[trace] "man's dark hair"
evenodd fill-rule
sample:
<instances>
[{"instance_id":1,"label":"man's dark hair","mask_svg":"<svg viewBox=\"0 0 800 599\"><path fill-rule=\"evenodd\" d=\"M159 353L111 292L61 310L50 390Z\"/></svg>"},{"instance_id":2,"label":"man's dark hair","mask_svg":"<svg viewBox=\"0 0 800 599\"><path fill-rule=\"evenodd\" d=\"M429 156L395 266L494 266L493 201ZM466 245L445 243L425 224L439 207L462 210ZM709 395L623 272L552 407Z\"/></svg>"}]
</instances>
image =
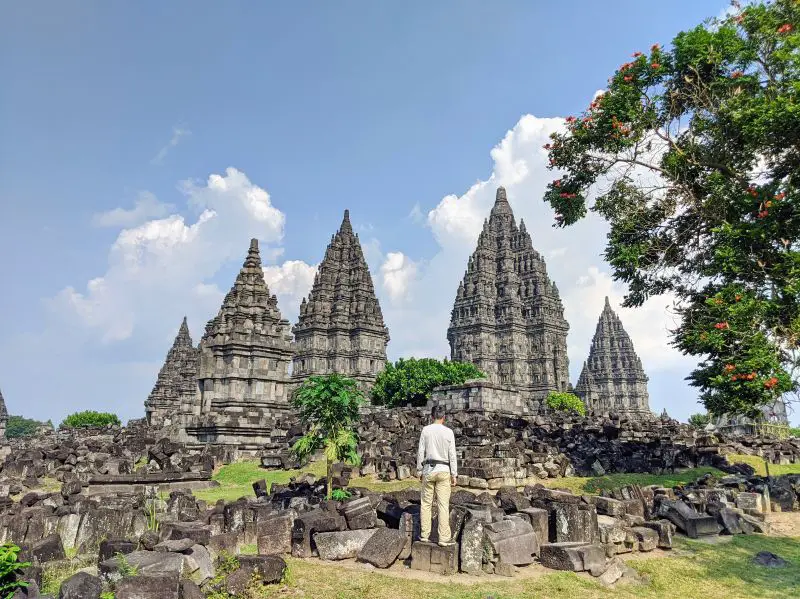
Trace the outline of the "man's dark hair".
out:
<instances>
[{"instance_id":1,"label":"man's dark hair","mask_svg":"<svg viewBox=\"0 0 800 599\"><path fill-rule=\"evenodd\" d=\"M432 419L435 420L444 419L446 412L444 406L440 405L436 405L432 408L431 415Z\"/></svg>"}]
</instances>

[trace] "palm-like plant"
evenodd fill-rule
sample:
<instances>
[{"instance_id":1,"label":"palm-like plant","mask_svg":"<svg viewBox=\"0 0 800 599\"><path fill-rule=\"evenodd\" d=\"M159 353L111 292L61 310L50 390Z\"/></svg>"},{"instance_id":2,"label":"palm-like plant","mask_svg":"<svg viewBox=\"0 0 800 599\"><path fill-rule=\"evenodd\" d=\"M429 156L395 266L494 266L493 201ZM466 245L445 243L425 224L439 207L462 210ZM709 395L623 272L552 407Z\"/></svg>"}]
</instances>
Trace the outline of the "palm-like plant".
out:
<instances>
[{"instance_id":1,"label":"palm-like plant","mask_svg":"<svg viewBox=\"0 0 800 599\"><path fill-rule=\"evenodd\" d=\"M309 377L294 392L291 400L292 406L298 410L300 419L309 429L292 447L292 452L299 460L304 461L323 449L326 461L326 477L327 497L331 497L332 490L331 479L331 465L338 461L357 466L361 462L357 452L358 438L354 428L360 417L359 408L365 399L355 380L336 374Z\"/></svg>"}]
</instances>

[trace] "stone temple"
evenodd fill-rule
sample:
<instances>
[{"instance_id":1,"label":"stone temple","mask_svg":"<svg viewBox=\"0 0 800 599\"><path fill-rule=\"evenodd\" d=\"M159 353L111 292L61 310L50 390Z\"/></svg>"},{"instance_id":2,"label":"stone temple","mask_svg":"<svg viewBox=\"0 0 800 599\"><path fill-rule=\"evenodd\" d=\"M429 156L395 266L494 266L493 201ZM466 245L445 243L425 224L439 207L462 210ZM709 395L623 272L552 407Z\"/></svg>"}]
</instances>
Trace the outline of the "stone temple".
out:
<instances>
[{"instance_id":1,"label":"stone temple","mask_svg":"<svg viewBox=\"0 0 800 599\"><path fill-rule=\"evenodd\" d=\"M176 418L181 411L189 409L196 399L198 389L197 380L199 357L199 351L193 344L185 316L178 333L160 371L154 388L145 403L147 420L150 425L159 427L172 425L177 422Z\"/></svg>"},{"instance_id":2,"label":"stone temple","mask_svg":"<svg viewBox=\"0 0 800 599\"><path fill-rule=\"evenodd\" d=\"M567 391L570 387L566 338L569 326L564 317L563 307L556 284L549 279L544 259L533 247L531 236L522 220L517 225L504 188L499 186L489 219L485 221L463 279L459 285L447 333L452 360L473 363L486 374L494 395L519 396L523 407L537 411L550 391Z\"/></svg>"},{"instance_id":3,"label":"stone temple","mask_svg":"<svg viewBox=\"0 0 800 599\"><path fill-rule=\"evenodd\" d=\"M298 382L311 375L339 373L357 380L365 390L371 387L387 360L386 351L389 335L374 288L372 279L357 235L353 231L349 217L349 211L345 210L341 226L330 242L318 270L309 296L301 301L298 323L293 328L295 340L292 379Z\"/></svg>"},{"instance_id":4,"label":"stone temple","mask_svg":"<svg viewBox=\"0 0 800 599\"><path fill-rule=\"evenodd\" d=\"M630 415L649 416L650 412L647 386L648 378L645 373L641 362L634 349L633 344L621 321L610 305L606 296L604 308L600 316L592 342L588 358L584 364L574 393L579 396L590 411L598 413L622 413Z\"/></svg>"},{"instance_id":5,"label":"stone temple","mask_svg":"<svg viewBox=\"0 0 800 599\"><path fill-rule=\"evenodd\" d=\"M0 391L0 438L4 438L7 425L8 421L8 413L4 398L3 399L2 391Z\"/></svg>"},{"instance_id":6,"label":"stone temple","mask_svg":"<svg viewBox=\"0 0 800 599\"><path fill-rule=\"evenodd\" d=\"M253 239L243 265L231 289L225 297L218 315L208 322L199 347L198 393L185 422L188 435L200 441L237 442L250 438L255 445L269 441L270 430L265 430L270 410L287 409L290 392L289 364L292 358L292 338L288 321L282 318L275 295L271 295L264 279L257 240Z\"/></svg>"}]
</instances>

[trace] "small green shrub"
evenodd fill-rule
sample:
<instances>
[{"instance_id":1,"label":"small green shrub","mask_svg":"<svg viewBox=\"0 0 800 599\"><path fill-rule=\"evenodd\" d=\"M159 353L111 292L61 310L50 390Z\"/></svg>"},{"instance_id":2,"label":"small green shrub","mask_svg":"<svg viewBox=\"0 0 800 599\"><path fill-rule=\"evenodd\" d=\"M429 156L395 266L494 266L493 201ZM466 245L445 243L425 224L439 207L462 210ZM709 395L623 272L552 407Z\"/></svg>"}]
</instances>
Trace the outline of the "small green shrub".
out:
<instances>
[{"instance_id":1,"label":"small green shrub","mask_svg":"<svg viewBox=\"0 0 800 599\"><path fill-rule=\"evenodd\" d=\"M6 438L10 439L26 437L34 435L41 422L20 416L12 415L8 417L5 434Z\"/></svg>"},{"instance_id":2,"label":"small green shrub","mask_svg":"<svg viewBox=\"0 0 800 599\"><path fill-rule=\"evenodd\" d=\"M331 494L331 499L338 501L343 501L348 499L351 497L351 493L345 490L341 489L334 489Z\"/></svg>"},{"instance_id":3,"label":"small green shrub","mask_svg":"<svg viewBox=\"0 0 800 599\"><path fill-rule=\"evenodd\" d=\"M420 407L426 405L434 388L445 385L459 385L470 379L485 378L485 374L472 364L446 360L442 361L430 358L416 359L417 358L401 359L393 364L388 363L383 371L379 373L371 393L373 404L391 407L410 405Z\"/></svg>"},{"instance_id":4,"label":"small green shrub","mask_svg":"<svg viewBox=\"0 0 800 599\"><path fill-rule=\"evenodd\" d=\"M60 425L60 428L73 428L96 427L101 427L109 425L120 425L121 423L117 415L110 413L104 413L88 410L71 414L64 419Z\"/></svg>"},{"instance_id":5,"label":"small green shrub","mask_svg":"<svg viewBox=\"0 0 800 599\"><path fill-rule=\"evenodd\" d=\"M547 398L546 403L548 407L554 410L564 412L574 412L583 416L586 416L586 407L579 397L571 393L565 392L557 392L551 391Z\"/></svg>"},{"instance_id":6,"label":"small green shrub","mask_svg":"<svg viewBox=\"0 0 800 599\"><path fill-rule=\"evenodd\" d=\"M16 590L25 588L29 585L27 581L18 580L18 576L23 569L30 566L30 562L18 562L18 555L20 551L20 547L10 543L0 545L0 597L6 598L10 598Z\"/></svg>"},{"instance_id":7,"label":"small green shrub","mask_svg":"<svg viewBox=\"0 0 800 599\"><path fill-rule=\"evenodd\" d=\"M136 576L138 573L138 567L130 564L124 554L118 552L115 556L120 574L123 578L127 577Z\"/></svg>"},{"instance_id":8,"label":"small green shrub","mask_svg":"<svg viewBox=\"0 0 800 599\"><path fill-rule=\"evenodd\" d=\"M708 425L710 421L710 416L707 414L696 413L691 415L688 420L688 423L695 428L701 429Z\"/></svg>"},{"instance_id":9,"label":"small green shrub","mask_svg":"<svg viewBox=\"0 0 800 599\"><path fill-rule=\"evenodd\" d=\"M800 438L800 427L796 427L794 428L790 428L790 433L789 433L791 437L795 437Z\"/></svg>"}]
</instances>

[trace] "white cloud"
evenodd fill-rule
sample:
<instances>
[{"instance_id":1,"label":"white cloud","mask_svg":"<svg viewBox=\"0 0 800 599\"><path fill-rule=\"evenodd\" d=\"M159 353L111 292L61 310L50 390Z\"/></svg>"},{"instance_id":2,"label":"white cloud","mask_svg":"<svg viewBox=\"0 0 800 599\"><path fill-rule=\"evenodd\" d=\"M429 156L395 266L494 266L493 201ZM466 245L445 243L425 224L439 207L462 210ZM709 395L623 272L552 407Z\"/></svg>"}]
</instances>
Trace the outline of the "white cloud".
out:
<instances>
[{"instance_id":1,"label":"white cloud","mask_svg":"<svg viewBox=\"0 0 800 599\"><path fill-rule=\"evenodd\" d=\"M267 266L263 268L265 280L271 292L278 297L278 304L283 317L287 319L292 323L296 323L300 304L303 298L309 295L318 267L314 265L309 265L302 261L290 260L280 265Z\"/></svg>"},{"instance_id":2,"label":"white cloud","mask_svg":"<svg viewBox=\"0 0 800 599\"><path fill-rule=\"evenodd\" d=\"M242 258L252 236L263 241L262 259L280 254L268 245L279 243L283 237L284 214L272 205L268 192L249 181L245 173L229 167L223 175L212 174L205 183L184 182L181 187L194 218L189 221L177 213L121 230L110 250L106 273L89 281L84 290L66 287L48 305L59 315L106 342L126 340L136 333L159 335L158 331L173 329L175 319L187 312L195 326L203 323L217 311L220 292L208 281L232 260Z\"/></svg>"},{"instance_id":3,"label":"white cloud","mask_svg":"<svg viewBox=\"0 0 800 599\"><path fill-rule=\"evenodd\" d=\"M402 253L400 252L391 252L386 255L385 260L380 268L380 274L383 288L393 303L397 304L411 299L411 291L410 287L417 275L417 264Z\"/></svg>"},{"instance_id":4,"label":"white cloud","mask_svg":"<svg viewBox=\"0 0 800 599\"><path fill-rule=\"evenodd\" d=\"M183 138L188 136L192 133L187 129L180 127L173 127L173 131L172 136L165 146L161 148L151 161L151 164L161 164L170 150L178 145Z\"/></svg>"},{"instance_id":5,"label":"white cloud","mask_svg":"<svg viewBox=\"0 0 800 599\"><path fill-rule=\"evenodd\" d=\"M98 227L130 227L152 218L162 218L175 208L171 205L159 202L155 195L146 191L140 192L132 210L119 207L109 211L92 215L92 225Z\"/></svg>"}]
</instances>

